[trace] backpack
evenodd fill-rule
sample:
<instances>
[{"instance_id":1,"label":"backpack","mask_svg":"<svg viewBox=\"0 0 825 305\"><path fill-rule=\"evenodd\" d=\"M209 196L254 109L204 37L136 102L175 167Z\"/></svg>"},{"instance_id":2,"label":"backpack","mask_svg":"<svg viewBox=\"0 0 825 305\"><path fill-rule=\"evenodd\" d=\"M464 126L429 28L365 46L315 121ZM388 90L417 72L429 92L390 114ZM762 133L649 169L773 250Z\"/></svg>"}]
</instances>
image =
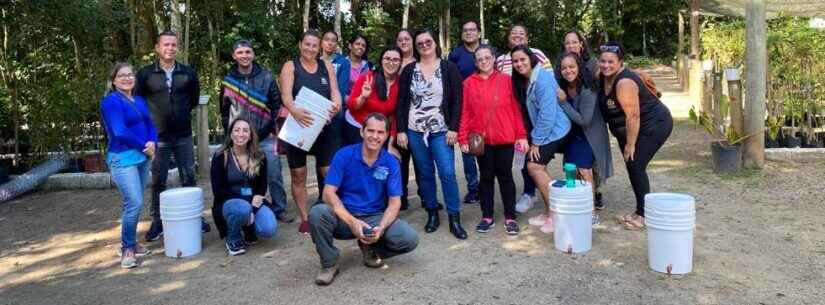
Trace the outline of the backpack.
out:
<instances>
[{"instance_id":1,"label":"backpack","mask_svg":"<svg viewBox=\"0 0 825 305\"><path fill-rule=\"evenodd\" d=\"M658 98L661 98L662 94L656 87L655 83L649 73L648 73L642 69L635 68L630 70L635 73L641 79L645 86L650 92L650 93L654 95Z\"/></svg>"}]
</instances>

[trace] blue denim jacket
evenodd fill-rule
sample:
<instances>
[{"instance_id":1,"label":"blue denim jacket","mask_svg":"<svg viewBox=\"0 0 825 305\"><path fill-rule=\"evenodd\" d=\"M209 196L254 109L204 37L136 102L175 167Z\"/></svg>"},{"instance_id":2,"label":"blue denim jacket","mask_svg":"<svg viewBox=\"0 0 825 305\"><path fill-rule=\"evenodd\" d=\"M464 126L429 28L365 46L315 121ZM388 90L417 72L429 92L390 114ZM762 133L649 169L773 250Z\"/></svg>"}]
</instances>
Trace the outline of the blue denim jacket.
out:
<instances>
[{"instance_id":1,"label":"blue denim jacket","mask_svg":"<svg viewBox=\"0 0 825 305\"><path fill-rule=\"evenodd\" d=\"M556 81L552 70L538 68L534 68L530 78L530 84L527 90L527 95L526 104L528 112L533 128L530 132L530 137L532 144L539 145L544 145L562 138L568 133L571 127L571 122L562 109L557 100L556 92L559 87Z\"/></svg>"}]
</instances>

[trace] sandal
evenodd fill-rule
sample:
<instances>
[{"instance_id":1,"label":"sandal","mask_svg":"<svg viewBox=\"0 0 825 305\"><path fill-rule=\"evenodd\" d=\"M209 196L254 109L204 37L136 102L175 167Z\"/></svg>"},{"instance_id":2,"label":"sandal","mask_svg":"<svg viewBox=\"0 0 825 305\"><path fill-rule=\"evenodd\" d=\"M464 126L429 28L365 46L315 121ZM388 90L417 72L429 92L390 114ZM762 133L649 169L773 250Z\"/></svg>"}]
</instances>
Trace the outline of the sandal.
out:
<instances>
[{"instance_id":1,"label":"sandal","mask_svg":"<svg viewBox=\"0 0 825 305\"><path fill-rule=\"evenodd\" d=\"M632 220L634 214L627 214L623 215L616 215L616 220L620 223L618 224L623 224Z\"/></svg>"},{"instance_id":2,"label":"sandal","mask_svg":"<svg viewBox=\"0 0 825 305\"><path fill-rule=\"evenodd\" d=\"M630 217L632 218L627 218L628 220L623 223L625 229L632 231L639 231L644 230L646 226L645 227L644 218L642 217Z\"/></svg>"}]
</instances>

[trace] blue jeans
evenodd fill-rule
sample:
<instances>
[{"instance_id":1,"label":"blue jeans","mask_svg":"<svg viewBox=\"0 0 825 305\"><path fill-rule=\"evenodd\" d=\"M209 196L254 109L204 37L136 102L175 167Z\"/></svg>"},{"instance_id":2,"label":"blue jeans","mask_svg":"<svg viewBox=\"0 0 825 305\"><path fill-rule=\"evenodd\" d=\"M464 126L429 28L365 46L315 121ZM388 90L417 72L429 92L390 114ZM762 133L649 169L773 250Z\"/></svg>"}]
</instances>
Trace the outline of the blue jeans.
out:
<instances>
[{"instance_id":1,"label":"blue jeans","mask_svg":"<svg viewBox=\"0 0 825 305\"><path fill-rule=\"evenodd\" d=\"M428 139L428 145L425 145L423 133L412 131L408 131L407 136L409 140L409 147L413 158L414 164L418 171L416 174L420 176L418 181L420 192L425 208L430 211L438 209L437 203L436 168L437 168L444 198L448 213L454 215L460 213L459 192L455 174L454 153L454 147L446 144L446 132L430 133Z\"/></svg>"},{"instance_id":2,"label":"blue jeans","mask_svg":"<svg viewBox=\"0 0 825 305\"><path fill-rule=\"evenodd\" d=\"M282 170L280 156L277 154L276 147L277 138L269 136L260 143L260 149L264 152L267 162L267 180L269 192L271 197L274 210L273 211L276 215L279 214L285 210L287 205L287 199L283 182Z\"/></svg>"},{"instance_id":3,"label":"blue jeans","mask_svg":"<svg viewBox=\"0 0 825 305\"><path fill-rule=\"evenodd\" d=\"M532 178L529 174L527 168L527 161L525 161L525 164L522 170L522 175L524 184L523 193L524 194L526 194L530 196L535 196L536 188L536 187L535 183Z\"/></svg>"},{"instance_id":4,"label":"blue jeans","mask_svg":"<svg viewBox=\"0 0 825 305\"><path fill-rule=\"evenodd\" d=\"M320 258L321 266L327 268L336 266L341 251L333 245L334 239L352 239L356 238L347 224L339 219L328 204L320 203L313 206L309 213L310 234ZM375 244L371 247L378 256L384 259L413 251L420 241L417 232L404 220L398 218L385 229L383 234ZM384 214L353 216L372 226L376 226L381 223Z\"/></svg>"},{"instance_id":5,"label":"blue jeans","mask_svg":"<svg viewBox=\"0 0 825 305\"><path fill-rule=\"evenodd\" d=\"M467 183L467 187L468 193L478 192L479 177L477 164L475 156L468 154L462 152L462 157L463 169L465 177Z\"/></svg>"},{"instance_id":6,"label":"blue jeans","mask_svg":"<svg viewBox=\"0 0 825 305\"><path fill-rule=\"evenodd\" d=\"M244 199L230 199L225 202L222 209L222 212L227 224L227 232L226 241L229 243L237 242L243 240L242 229L249 224L250 216L253 211L252 205ZM269 207L262 205L254 215L255 218L254 223L255 232L258 237L267 238L271 238L275 236L277 232L277 222L275 215Z\"/></svg>"},{"instance_id":7,"label":"blue jeans","mask_svg":"<svg viewBox=\"0 0 825 305\"><path fill-rule=\"evenodd\" d=\"M194 158L194 144L192 136L184 137L170 140L159 140L157 143L157 149L155 158L152 164L152 200L151 215L154 221L160 221L159 202L159 194L166 189L166 185L170 161L173 156L177 166L182 186L196 186ZM208 164L204 163L200 166L208 166Z\"/></svg>"},{"instance_id":8,"label":"blue jeans","mask_svg":"<svg viewBox=\"0 0 825 305\"><path fill-rule=\"evenodd\" d=\"M122 250L133 249L136 245L137 224L139 220L139 216L142 209L144 189L149 181L149 161L144 162L133 166L119 167L113 164L109 164L112 179L123 197L122 213L121 236Z\"/></svg>"}]
</instances>

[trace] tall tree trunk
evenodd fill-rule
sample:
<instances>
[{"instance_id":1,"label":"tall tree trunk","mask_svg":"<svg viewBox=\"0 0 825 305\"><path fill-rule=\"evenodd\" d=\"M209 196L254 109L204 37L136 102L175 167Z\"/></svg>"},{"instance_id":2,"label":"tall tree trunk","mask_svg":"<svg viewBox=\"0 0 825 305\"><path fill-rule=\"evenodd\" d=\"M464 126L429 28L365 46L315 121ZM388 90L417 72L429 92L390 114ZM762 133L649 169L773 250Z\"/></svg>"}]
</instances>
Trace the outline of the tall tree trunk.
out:
<instances>
[{"instance_id":1,"label":"tall tree trunk","mask_svg":"<svg viewBox=\"0 0 825 305\"><path fill-rule=\"evenodd\" d=\"M450 40L449 36L450 22L450 0L444 0L441 4L439 20L439 43L443 50L446 50L441 54L445 57L450 49Z\"/></svg>"},{"instance_id":2,"label":"tall tree trunk","mask_svg":"<svg viewBox=\"0 0 825 305\"><path fill-rule=\"evenodd\" d=\"M190 50L190 36L191 14L192 10L190 4L190 0L185 0L185 18L184 43L184 53L182 58L184 63L186 64L190 63L188 61Z\"/></svg>"},{"instance_id":3,"label":"tall tree trunk","mask_svg":"<svg viewBox=\"0 0 825 305\"><path fill-rule=\"evenodd\" d=\"M129 43L131 50L132 54L138 54L137 45L136 27L135 4L135 0L127 0L126 3L129 13Z\"/></svg>"},{"instance_id":4,"label":"tall tree trunk","mask_svg":"<svg viewBox=\"0 0 825 305\"><path fill-rule=\"evenodd\" d=\"M155 30L157 24L155 20L156 16L154 12L154 1L148 0L138 0L135 6L136 18L138 21L142 30L143 35L136 37L137 46L138 52L136 52L137 57L141 57L152 52L156 38L159 32Z\"/></svg>"},{"instance_id":5,"label":"tall tree trunk","mask_svg":"<svg viewBox=\"0 0 825 305\"><path fill-rule=\"evenodd\" d=\"M343 0L335 0L335 12L334 27L334 31L337 33L338 37L342 37L341 28L342 13L341 10L341 1ZM339 45L341 40L342 39L339 39Z\"/></svg>"},{"instance_id":6,"label":"tall tree trunk","mask_svg":"<svg viewBox=\"0 0 825 305\"><path fill-rule=\"evenodd\" d=\"M404 6L402 20L402 28L407 29L409 26L409 14L411 3L414 0L405 0L403 4Z\"/></svg>"},{"instance_id":7,"label":"tall tree trunk","mask_svg":"<svg viewBox=\"0 0 825 305\"><path fill-rule=\"evenodd\" d=\"M643 55L648 57L647 42L646 22L643 20L642 20L642 41Z\"/></svg>"},{"instance_id":8,"label":"tall tree trunk","mask_svg":"<svg viewBox=\"0 0 825 305\"><path fill-rule=\"evenodd\" d=\"M482 42L486 44L487 42L485 38L485 32L484 11L484 0L479 0L479 22L480 38Z\"/></svg>"},{"instance_id":9,"label":"tall tree trunk","mask_svg":"<svg viewBox=\"0 0 825 305\"><path fill-rule=\"evenodd\" d=\"M20 108L17 91L17 79L16 68L12 66L13 64L10 58L9 42L11 41L11 35L8 23L4 21L2 28L2 48L0 48L0 63L3 67L0 71L0 76L5 86L9 93L9 101L12 106L14 149L14 155L12 161L12 166L17 166L20 158L19 143L20 115L19 116ZM0 12L2 15L2 20L6 21L8 17L8 13L5 7Z\"/></svg>"},{"instance_id":10,"label":"tall tree trunk","mask_svg":"<svg viewBox=\"0 0 825 305\"><path fill-rule=\"evenodd\" d=\"M167 28L164 22L164 20L162 12L162 3L160 3L161 7L159 7L158 2L159 1L164 1L162 0L152 0L152 12L154 15L154 19L155 25L157 28L157 33L159 33L163 31Z\"/></svg>"},{"instance_id":11,"label":"tall tree trunk","mask_svg":"<svg viewBox=\"0 0 825 305\"><path fill-rule=\"evenodd\" d=\"M303 21L302 25L303 27L303 31L306 32L309 28L309 16L310 10L311 0L306 0L304 1L303 10Z\"/></svg>"},{"instance_id":12,"label":"tall tree trunk","mask_svg":"<svg viewBox=\"0 0 825 305\"><path fill-rule=\"evenodd\" d=\"M170 24L171 30L177 33L181 34L183 29L182 27L181 20L180 4L180 0L171 0L170 7L171 7L170 18Z\"/></svg>"}]
</instances>

